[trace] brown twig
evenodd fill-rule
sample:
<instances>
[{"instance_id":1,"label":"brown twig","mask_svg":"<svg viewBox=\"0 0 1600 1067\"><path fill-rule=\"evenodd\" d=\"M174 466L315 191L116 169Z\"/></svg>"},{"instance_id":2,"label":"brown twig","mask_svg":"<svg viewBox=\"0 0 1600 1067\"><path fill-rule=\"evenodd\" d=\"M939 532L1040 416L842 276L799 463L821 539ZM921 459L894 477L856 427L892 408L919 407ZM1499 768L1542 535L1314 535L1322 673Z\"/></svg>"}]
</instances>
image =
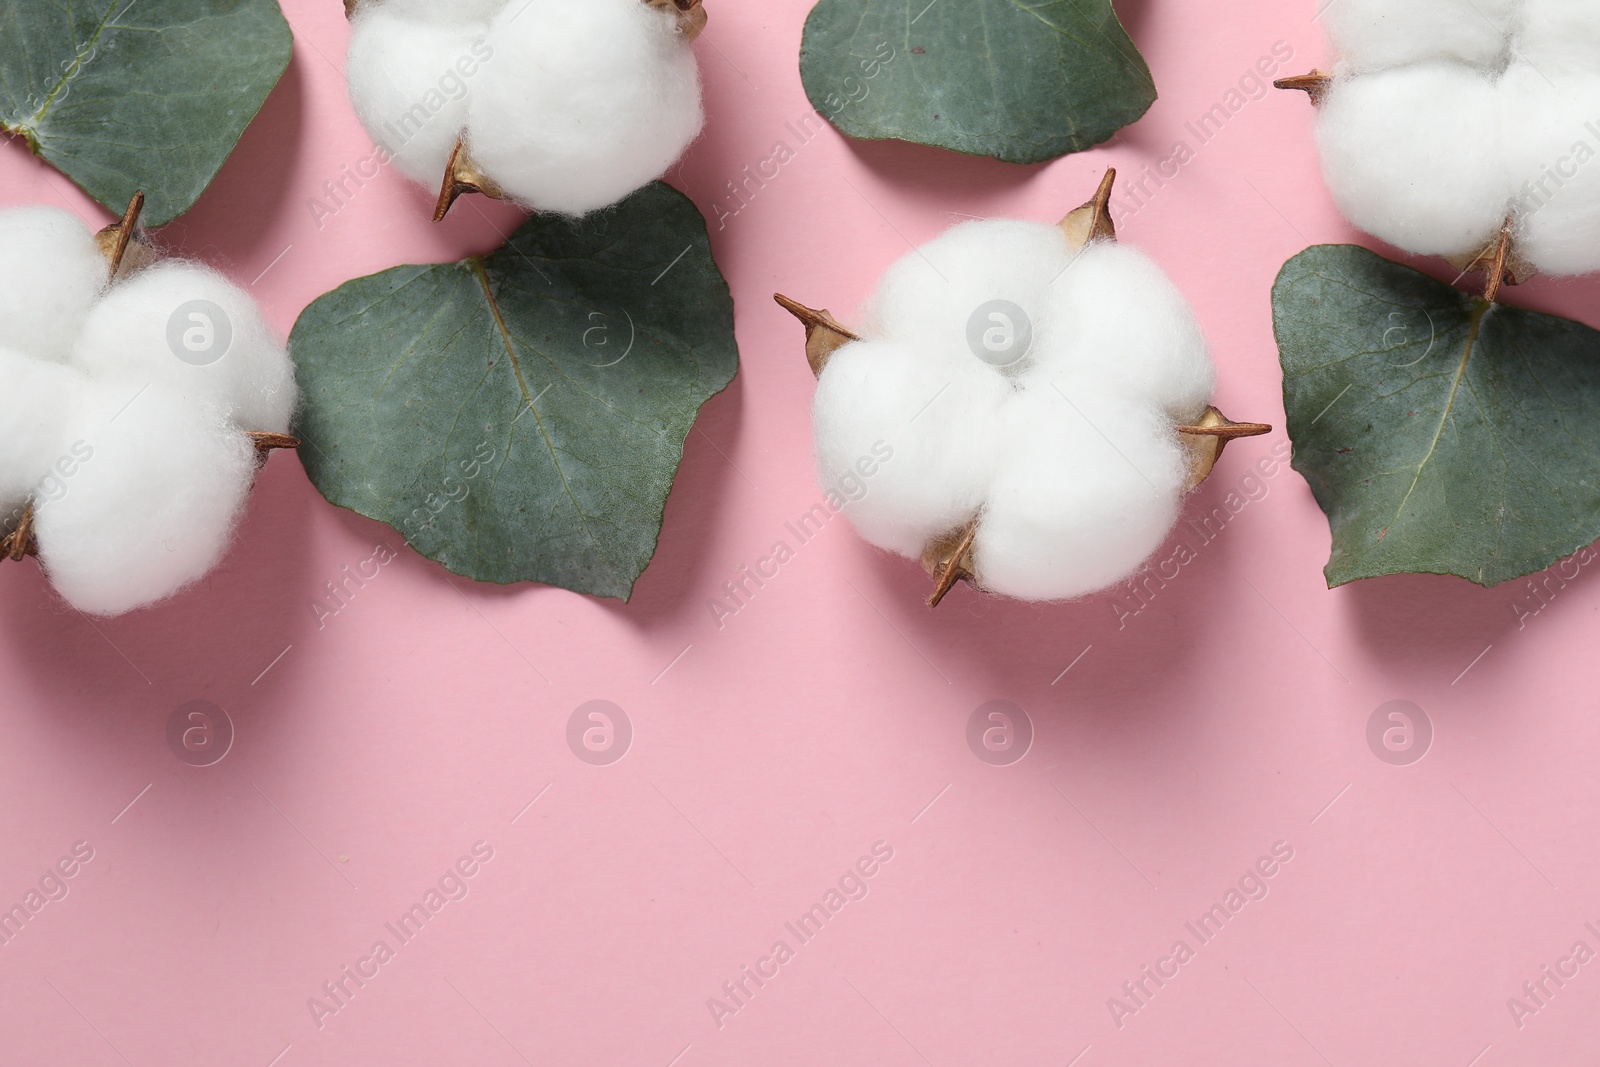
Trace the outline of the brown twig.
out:
<instances>
[{"instance_id":1,"label":"brown twig","mask_svg":"<svg viewBox=\"0 0 1600 1067\"><path fill-rule=\"evenodd\" d=\"M29 556L37 556L37 541L33 533L34 508L30 503L23 511L14 530L0 541L0 558L19 562Z\"/></svg>"},{"instance_id":2,"label":"brown twig","mask_svg":"<svg viewBox=\"0 0 1600 1067\"><path fill-rule=\"evenodd\" d=\"M952 543L948 538L935 543L924 556L924 566L935 579L935 587L927 602L929 608L936 608L959 580L973 580L971 552L976 538L979 520L975 517Z\"/></svg>"},{"instance_id":3,"label":"brown twig","mask_svg":"<svg viewBox=\"0 0 1600 1067\"><path fill-rule=\"evenodd\" d=\"M1306 92L1314 105L1321 106L1333 81L1331 76L1319 70L1314 70L1306 74L1276 80L1273 84L1276 89L1295 90Z\"/></svg>"},{"instance_id":4,"label":"brown twig","mask_svg":"<svg viewBox=\"0 0 1600 1067\"><path fill-rule=\"evenodd\" d=\"M478 170L467 152L464 137L457 141L448 162L445 175L433 217L435 223L442 222L455 202L460 196L470 193L479 193L495 199L506 199L504 192Z\"/></svg>"},{"instance_id":5,"label":"brown twig","mask_svg":"<svg viewBox=\"0 0 1600 1067\"><path fill-rule=\"evenodd\" d=\"M1503 227L1494 247L1492 257L1489 262L1487 279L1485 284L1484 299L1490 303L1496 302L1502 286L1507 283L1516 284L1515 278L1508 270L1513 240L1512 225L1509 220Z\"/></svg>"},{"instance_id":6,"label":"brown twig","mask_svg":"<svg viewBox=\"0 0 1600 1067\"><path fill-rule=\"evenodd\" d=\"M297 449L302 444L301 440L290 435L271 432L251 431L245 435L254 443L259 458L264 460L272 451L282 449Z\"/></svg>"},{"instance_id":7,"label":"brown twig","mask_svg":"<svg viewBox=\"0 0 1600 1067\"><path fill-rule=\"evenodd\" d=\"M1110 202L1117 173L1114 168L1108 168L1094 197L1069 213L1057 224L1073 249L1077 250L1096 240L1116 241L1116 233L1110 210Z\"/></svg>"},{"instance_id":8,"label":"brown twig","mask_svg":"<svg viewBox=\"0 0 1600 1067\"><path fill-rule=\"evenodd\" d=\"M1272 432L1273 428L1270 424L1233 422L1212 405L1195 424L1177 426L1177 431L1191 458L1191 474L1186 488L1193 489L1207 478L1229 442L1237 439L1262 435Z\"/></svg>"},{"instance_id":9,"label":"brown twig","mask_svg":"<svg viewBox=\"0 0 1600 1067\"><path fill-rule=\"evenodd\" d=\"M96 232L95 238L107 263L109 277L115 279L124 266L126 260L130 270L145 264L153 254L136 239L138 223L145 204L145 193L136 190L121 220ZM132 260L127 260L130 249L135 253Z\"/></svg>"},{"instance_id":10,"label":"brown twig","mask_svg":"<svg viewBox=\"0 0 1600 1067\"><path fill-rule=\"evenodd\" d=\"M643 0L648 6L672 10L678 15L680 28L686 39L693 41L702 33L707 23L707 14L701 0Z\"/></svg>"},{"instance_id":11,"label":"brown twig","mask_svg":"<svg viewBox=\"0 0 1600 1067\"><path fill-rule=\"evenodd\" d=\"M806 353L809 364L815 375L819 376L831 355L846 344L861 340L859 336L845 328L826 310L812 309L781 294L774 294L774 300L803 324L806 336Z\"/></svg>"}]
</instances>

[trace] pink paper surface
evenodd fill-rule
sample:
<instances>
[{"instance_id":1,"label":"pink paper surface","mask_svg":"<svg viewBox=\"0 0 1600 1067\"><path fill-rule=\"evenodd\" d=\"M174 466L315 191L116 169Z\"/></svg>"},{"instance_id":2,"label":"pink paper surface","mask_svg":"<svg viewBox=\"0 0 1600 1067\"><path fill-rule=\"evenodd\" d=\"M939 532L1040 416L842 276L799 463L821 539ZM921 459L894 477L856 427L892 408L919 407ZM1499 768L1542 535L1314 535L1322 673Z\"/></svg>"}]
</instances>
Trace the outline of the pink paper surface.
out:
<instances>
[{"instance_id":1,"label":"pink paper surface","mask_svg":"<svg viewBox=\"0 0 1600 1067\"><path fill-rule=\"evenodd\" d=\"M1257 92L1204 142L1191 128L1279 47L1291 75L1323 59L1311 0L1119 4L1161 87L1150 115L1098 150L1026 168L902 144L848 142L829 127L802 143L787 125L810 114L795 62L807 0L720 1L700 43L710 125L671 179L703 209L736 300L743 369L691 433L656 558L627 606L539 586L481 587L413 554L393 530L325 503L290 453L266 465L232 554L206 582L155 610L94 622L62 605L33 564L0 566L0 903L22 902L64 856L93 854L0 950L0 1063L187 1067L484 1064L1067 1065L1569 1065L1600 1057L1600 964L1573 946L1600 947L1594 652L1600 584L1587 567L1487 591L1450 578L1400 577L1326 590L1327 525L1300 476L1269 459L1285 440L1268 290L1281 263L1311 243L1364 240L1338 217L1319 177L1303 95ZM822 498L810 460L810 379L797 325L769 299L774 289L848 316L889 262L968 215L1055 220L1115 165L1130 185L1185 142L1193 156L1137 210L1119 209L1121 235L1159 260L1197 307L1217 354L1222 409L1281 429L1233 447L1186 516L1227 515L1155 595L1039 607L982 598L961 587L933 614L919 568L871 550L838 518L801 546L784 526ZM163 239L249 285L281 332L314 297L359 274L489 250L521 219L515 208L474 199L436 228L424 216L432 195L387 172L329 212L311 204L373 150L347 103L341 70L348 29L334 0L283 0L297 37L292 67L210 191ZM64 204L97 227L109 216L14 141L0 149L0 205ZM190 700L224 708L235 736L220 763L191 767L168 748L168 721ZM624 708L633 738L621 761L591 766L568 748L568 719L592 699ZM1408 766L1381 761L1366 738L1377 709L1410 700L1432 726L1431 750ZM968 723L991 700L1024 708L1032 746L1005 767L976 758ZM713 614L724 583L784 538L796 555L731 617ZM1524 286L1510 299L1600 325L1589 280ZM726 185L780 143L795 157L732 218ZM381 545L399 553L329 618L313 606ZM1240 884L1253 898L1204 938L1190 928ZM805 939L790 928L843 880L842 906ZM428 921L406 939L389 928L420 903Z\"/></svg>"}]
</instances>

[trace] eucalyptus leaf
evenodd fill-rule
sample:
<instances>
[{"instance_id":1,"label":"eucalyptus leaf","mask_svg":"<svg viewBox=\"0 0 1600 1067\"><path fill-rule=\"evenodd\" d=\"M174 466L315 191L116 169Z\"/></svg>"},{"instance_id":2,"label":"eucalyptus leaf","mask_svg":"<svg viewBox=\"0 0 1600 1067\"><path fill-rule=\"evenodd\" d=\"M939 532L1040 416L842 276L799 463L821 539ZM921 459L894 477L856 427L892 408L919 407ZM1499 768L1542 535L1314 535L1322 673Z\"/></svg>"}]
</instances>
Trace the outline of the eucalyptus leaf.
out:
<instances>
[{"instance_id":1,"label":"eucalyptus leaf","mask_svg":"<svg viewBox=\"0 0 1600 1067\"><path fill-rule=\"evenodd\" d=\"M1103 142L1146 112L1157 96L1150 72L1107 0L849 0L819 0L805 24L800 65L803 84L813 105L847 136L866 139L900 139L1018 163L1041 162Z\"/></svg>"},{"instance_id":2,"label":"eucalyptus leaf","mask_svg":"<svg viewBox=\"0 0 1600 1067\"><path fill-rule=\"evenodd\" d=\"M300 317L289 342L304 397L294 432L306 441L299 453L314 484L333 503L394 526L415 549L457 573L490 583L536 581L625 601L655 551L667 495L680 463L685 439L702 404L729 384L738 367L731 295L713 260L704 220L687 197L657 182L610 210L578 221L558 216L534 215L491 255L449 264L399 267L347 283L312 303Z\"/></svg>"},{"instance_id":3,"label":"eucalyptus leaf","mask_svg":"<svg viewBox=\"0 0 1600 1067\"><path fill-rule=\"evenodd\" d=\"M138 189L146 193L145 221L152 226L162 226L190 208L215 176L291 61L292 34L274 0L0 0L0 129L23 135L30 147L118 216Z\"/></svg>"},{"instance_id":4,"label":"eucalyptus leaf","mask_svg":"<svg viewBox=\"0 0 1600 1067\"><path fill-rule=\"evenodd\" d=\"M1285 264L1273 289L1274 323L1284 375L1284 397L1296 468L1305 476L1331 524L1332 554L1325 571L1329 586L1400 572L1452 574L1488 587L1541 570L1600 538L1600 332L1573 321L1500 304L1491 304L1360 247L1335 245L1312 247Z\"/></svg>"}]
</instances>

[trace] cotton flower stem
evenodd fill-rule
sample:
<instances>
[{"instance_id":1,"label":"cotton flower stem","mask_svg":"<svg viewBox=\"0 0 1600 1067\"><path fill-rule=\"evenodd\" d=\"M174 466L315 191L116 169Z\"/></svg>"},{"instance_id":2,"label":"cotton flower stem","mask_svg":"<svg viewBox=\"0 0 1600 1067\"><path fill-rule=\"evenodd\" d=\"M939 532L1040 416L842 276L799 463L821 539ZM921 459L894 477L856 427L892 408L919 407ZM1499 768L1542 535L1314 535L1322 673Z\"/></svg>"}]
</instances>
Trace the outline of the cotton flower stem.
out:
<instances>
[{"instance_id":1,"label":"cotton flower stem","mask_svg":"<svg viewBox=\"0 0 1600 1067\"><path fill-rule=\"evenodd\" d=\"M702 33L707 23L708 16L701 0L644 0L647 6L670 10L677 14L681 31L686 39L692 42Z\"/></svg>"},{"instance_id":2,"label":"cotton flower stem","mask_svg":"<svg viewBox=\"0 0 1600 1067\"><path fill-rule=\"evenodd\" d=\"M1185 489L1191 490L1199 486L1210 474L1228 442L1241 438L1259 436L1272 432L1273 426L1266 424L1233 422L1212 405L1194 424L1177 427L1180 439L1190 457L1190 476Z\"/></svg>"},{"instance_id":3,"label":"cotton flower stem","mask_svg":"<svg viewBox=\"0 0 1600 1067\"><path fill-rule=\"evenodd\" d=\"M929 608L936 608L959 580L972 582L974 578L972 552L978 529L978 519L974 518L969 524L956 534L939 540L929 547L923 558L924 567L935 580L935 587L927 602Z\"/></svg>"},{"instance_id":4,"label":"cotton flower stem","mask_svg":"<svg viewBox=\"0 0 1600 1067\"><path fill-rule=\"evenodd\" d=\"M1475 256L1455 257L1449 261L1464 273L1481 271L1486 273L1484 299L1491 303L1496 302L1503 286L1519 284L1531 278L1536 272L1517 253L1514 231L1514 220L1508 217L1494 243Z\"/></svg>"},{"instance_id":5,"label":"cotton flower stem","mask_svg":"<svg viewBox=\"0 0 1600 1067\"><path fill-rule=\"evenodd\" d=\"M19 562L29 556L37 556L37 542L33 534L34 509L30 503L23 511L14 530L0 541L0 558Z\"/></svg>"},{"instance_id":6,"label":"cotton flower stem","mask_svg":"<svg viewBox=\"0 0 1600 1067\"><path fill-rule=\"evenodd\" d=\"M862 339L841 325L827 310L812 309L781 294L774 294L774 300L803 324L806 336L806 356L814 375L819 376L832 354L844 345Z\"/></svg>"},{"instance_id":7,"label":"cotton flower stem","mask_svg":"<svg viewBox=\"0 0 1600 1067\"><path fill-rule=\"evenodd\" d=\"M138 223L145 204L145 194L138 190L133 196L122 218L117 222L97 232L95 238L106 261L110 278L114 280L122 273L139 269L155 260L155 251L137 238Z\"/></svg>"},{"instance_id":8,"label":"cotton flower stem","mask_svg":"<svg viewBox=\"0 0 1600 1067\"><path fill-rule=\"evenodd\" d=\"M1307 74L1275 80L1273 84L1275 88L1289 90L1299 90L1307 93L1313 105L1320 106L1323 102L1333 79L1330 75L1315 69Z\"/></svg>"},{"instance_id":9,"label":"cotton flower stem","mask_svg":"<svg viewBox=\"0 0 1600 1067\"><path fill-rule=\"evenodd\" d=\"M1110 210L1110 202L1117 173L1114 168L1108 168L1094 197L1069 213L1057 224L1073 251L1080 250L1092 241L1099 240L1116 241L1116 233Z\"/></svg>"},{"instance_id":10,"label":"cotton flower stem","mask_svg":"<svg viewBox=\"0 0 1600 1067\"><path fill-rule=\"evenodd\" d=\"M258 455L258 459L264 461L273 450L288 449L296 449L302 444L301 440L290 435L270 432L250 431L246 435L253 443Z\"/></svg>"},{"instance_id":11,"label":"cotton flower stem","mask_svg":"<svg viewBox=\"0 0 1600 1067\"><path fill-rule=\"evenodd\" d=\"M494 199L507 199L506 194L480 172L472 161L463 138L458 140L447 165L444 179L433 217L435 223L442 222L457 199L464 194L479 193Z\"/></svg>"}]
</instances>

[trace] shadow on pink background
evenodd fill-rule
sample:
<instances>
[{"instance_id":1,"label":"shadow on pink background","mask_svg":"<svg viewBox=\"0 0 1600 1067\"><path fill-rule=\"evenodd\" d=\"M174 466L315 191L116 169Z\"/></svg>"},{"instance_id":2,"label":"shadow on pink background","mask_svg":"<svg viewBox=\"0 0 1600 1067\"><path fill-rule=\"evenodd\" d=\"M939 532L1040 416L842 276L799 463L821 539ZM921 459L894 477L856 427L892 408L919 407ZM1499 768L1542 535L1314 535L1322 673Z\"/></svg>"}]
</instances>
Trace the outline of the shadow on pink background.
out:
<instances>
[{"instance_id":1,"label":"shadow on pink background","mask_svg":"<svg viewBox=\"0 0 1600 1067\"><path fill-rule=\"evenodd\" d=\"M1586 572L1535 597L1525 581L1486 591L1449 578L1403 577L1326 589L1327 522L1288 465L1260 474L1284 433L1234 446L1187 514L1196 522L1235 492L1248 501L1164 588L1048 608L985 599L962 587L931 614L920 569L872 551L835 518L733 616L712 614L724 583L821 498L809 459L811 382L797 325L770 301L775 289L848 318L888 263L965 216L1053 219L1086 198L1108 164L1131 181L1185 138L1196 156L1119 228L1166 267L1203 317L1221 370L1220 406L1236 417L1283 423L1268 291L1281 263L1311 243L1365 240L1335 214L1318 174L1303 96L1255 98L1204 145L1186 129L1281 40L1298 74L1323 58L1311 2L1119 4L1162 92L1147 118L1095 151L1026 169L895 143L851 143L825 128L736 215L726 187L811 112L795 70L804 1L716 5L699 46L711 125L670 179L700 204L737 302L742 372L691 433L657 557L627 606L537 586L482 588L413 554L393 530L323 502L291 454L271 459L225 566L173 602L117 621L91 621L59 603L33 565L0 567L1 901L20 900L81 841L93 856L0 952L5 1065L716 1064L1247 1064L1482 1067L1589 1063L1600 1053L1600 963L1586 963L1518 1018L1507 1003L1584 943L1599 951L1600 866L1588 853L1600 804L1592 661L1600 587ZM355 275L490 250L521 220L512 206L469 200L438 228L424 221L432 196L387 173L319 222L311 198L372 149L344 98L339 4L284 0L297 40L291 69L206 197L161 240L249 285L280 332L317 296ZM13 142L0 151L0 204L63 203L96 226L106 214ZM236 730L225 759L194 768L168 750L168 719L193 699L221 706ZM634 734L620 762L591 766L568 747L568 718L595 698L623 708ZM1391 700L1413 701L1434 732L1425 759L1396 767L1368 748L1368 718ZM994 699L1019 705L1034 736L1021 760L995 767L968 745L969 719ZM1526 285L1512 300L1597 324L1593 281ZM399 554L329 618L312 605L380 545ZM1189 928L1233 889L1249 901L1205 939ZM843 905L805 939L789 928L833 889ZM404 940L390 928L433 890L441 906Z\"/></svg>"}]
</instances>

